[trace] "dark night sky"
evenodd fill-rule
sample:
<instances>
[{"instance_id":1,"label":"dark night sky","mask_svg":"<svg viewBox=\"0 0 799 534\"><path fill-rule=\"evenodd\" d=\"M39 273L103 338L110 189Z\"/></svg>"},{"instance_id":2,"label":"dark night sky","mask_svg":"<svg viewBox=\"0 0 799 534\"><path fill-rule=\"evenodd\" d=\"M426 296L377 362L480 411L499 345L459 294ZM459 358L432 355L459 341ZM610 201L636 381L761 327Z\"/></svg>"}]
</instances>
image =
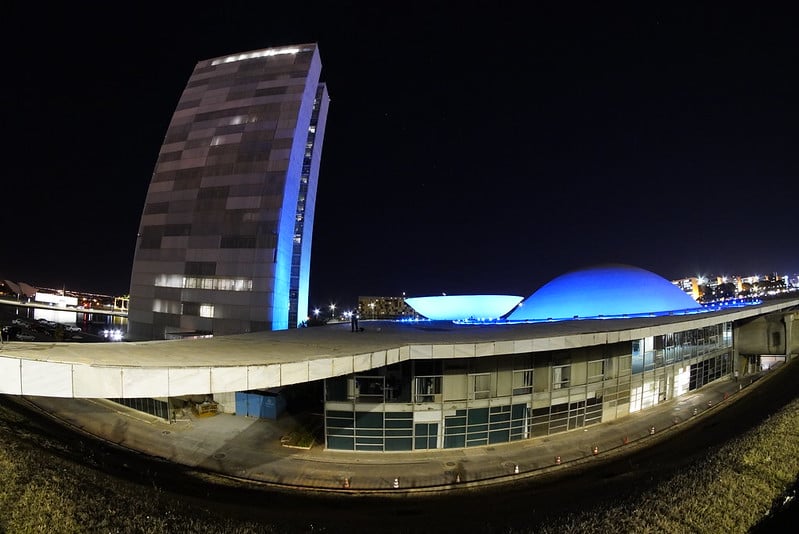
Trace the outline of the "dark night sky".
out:
<instances>
[{"instance_id":1,"label":"dark night sky","mask_svg":"<svg viewBox=\"0 0 799 534\"><path fill-rule=\"evenodd\" d=\"M171 115L195 63L202 59L273 46L317 41L331 98L318 193L312 255L311 305L352 304L359 295L494 293L528 295L550 279L571 269L604 262L629 263L672 279L697 273L738 274L799 271L799 216L796 205L799 168L799 48L796 13L751 7L746 11L648 6L615 11L571 3L561 9L497 2L423 3L282 2L288 6L270 11L271 2L184 3L177 7L79 9L10 8L3 14L6 28L2 91L4 132L1 277L42 286L119 294L127 292L137 228L149 180Z\"/></svg>"}]
</instances>

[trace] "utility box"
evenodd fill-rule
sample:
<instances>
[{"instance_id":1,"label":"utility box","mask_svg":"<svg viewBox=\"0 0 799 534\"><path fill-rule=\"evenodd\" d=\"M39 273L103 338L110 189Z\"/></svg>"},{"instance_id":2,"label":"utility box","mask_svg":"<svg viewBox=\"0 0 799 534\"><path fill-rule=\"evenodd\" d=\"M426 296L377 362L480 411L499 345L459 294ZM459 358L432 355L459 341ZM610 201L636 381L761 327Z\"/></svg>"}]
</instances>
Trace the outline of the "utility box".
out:
<instances>
[{"instance_id":1,"label":"utility box","mask_svg":"<svg viewBox=\"0 0 799 534\"><path fill-rule=\"evenodd\" d=\"M254 417L275 420L282 414L286 407L286 400L279 392L261 391L249 391L245 392L236 392L236 415Z\"/></svg>"}]
</instances>

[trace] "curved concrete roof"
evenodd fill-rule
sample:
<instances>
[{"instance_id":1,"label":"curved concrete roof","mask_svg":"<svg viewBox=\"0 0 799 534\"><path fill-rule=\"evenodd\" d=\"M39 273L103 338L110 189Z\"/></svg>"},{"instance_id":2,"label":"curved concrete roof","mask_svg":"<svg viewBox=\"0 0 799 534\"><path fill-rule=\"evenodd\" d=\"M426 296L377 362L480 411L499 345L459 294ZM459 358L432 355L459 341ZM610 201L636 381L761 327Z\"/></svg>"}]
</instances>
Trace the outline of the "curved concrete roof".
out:
<instances>
[{"instance_id":1,"label":"curved concrete roof","mask_svg":"<svg viewBox=\"0 0 799 534\"><path fill-rule=\"evenodd\" d=\"M529 321L600 317L617 317L652 314L701 309L701 305L675 285L656 274L634 266L615 264L608 264L572 271L553 279L530 296L507 317L508 321Z\"/></svg>"},{"instance_id":2,"label":"curved concrete roof","mask_svg":"<svg viewBox=\"0 0 799 534\"><path fill-rule=\"evenodd\" d=\"M352 332L348 324L200 339L133 343L41 343L11 342L0 345L0 393L52 397L109 398L161 397L217 393L276 387L362 372L403 361L417 359L476 358L507 354L523 354L613 343L755 317L799 305L799 298L756 306L690 315L633 318L622 320L589 320L518 324L461 325L450 322L424 322L412 323L362 321L364 332Z\"/></svg>"}]
</instances>

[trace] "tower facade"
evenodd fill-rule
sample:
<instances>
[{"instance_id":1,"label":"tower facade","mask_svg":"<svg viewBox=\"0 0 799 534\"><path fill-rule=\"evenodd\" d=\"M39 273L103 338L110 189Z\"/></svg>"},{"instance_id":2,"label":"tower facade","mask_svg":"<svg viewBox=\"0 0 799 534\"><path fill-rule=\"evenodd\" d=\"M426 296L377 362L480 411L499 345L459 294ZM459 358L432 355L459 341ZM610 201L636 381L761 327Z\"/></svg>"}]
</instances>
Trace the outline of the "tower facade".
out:
<instances>
[{"instance_id":1,"label":"tower facade","mask_svg":"<svg viewBox=\"0 0 799 534\"><path fill-rule=\"evenodd\" d=\"M312 228L322 144L329 101L325 85L320 83L321 61L315 43L253 51L201 61L195 67L170 122L149 187L138 233L131 280L128 337L133 340L156 339L195 332L223 335L294 327L307 317Z\"/></svg>"}]
</instances>

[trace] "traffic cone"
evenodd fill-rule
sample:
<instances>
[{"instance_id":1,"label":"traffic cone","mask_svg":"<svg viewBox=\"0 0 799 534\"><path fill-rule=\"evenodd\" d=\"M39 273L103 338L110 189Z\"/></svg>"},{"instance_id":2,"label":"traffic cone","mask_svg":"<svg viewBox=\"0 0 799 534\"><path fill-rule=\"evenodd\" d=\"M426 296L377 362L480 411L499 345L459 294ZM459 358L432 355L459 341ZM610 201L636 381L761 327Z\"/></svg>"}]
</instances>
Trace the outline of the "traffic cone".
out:
<instances>
[{"instance_id":1,"label":"traffic cone","mask_svg":"<svg viewBox=\"0 0 799 534\"><path fill-rule=\"evenodd\" d=\"M515 464L514 469L514 474L518 474L519 472L519 468L518 464Z\"/></svg>"},{"instance_id":2,"label":"traffic cone","mask_svg":"<svg viewBox=\"0 0 799 534\"><path fill-rule=\"evenodd\" d=\"M594 456L598 455L598 446L596 445L594 445L592 449L592 452Z\"/></svg>"},{"instance_id":3,"label":"traffic cone","mask_svg":"<svg viewBox=\"0 0 799 534\"><path fill-rule=\"evenodd\" d=\"M343 482L343 486L345 489L349 489L350 487L349 477L345 477Z\"/></svg>"},{"instance_id":4,"label":"traffic cone","mask_svg":"<svg viewBox=\"0 0 799 534\"><path fill-rule=\"evenodd\" d=\"M655 427L654 425L650 427L649 432L650 435L654 435L655 433Z\"/></svg>"},{"instance_id":5,"label":"traffic cone","mask_svg":"<svg viewBox=\"0 0 799 534\"><path fill-rule=\"evenodd\" d=\"M461 482L461 478L459 473L456 473L455 483L459 483Z\"/></svg>"},{"instance_id":6,"label":"traffic cone","mask_svg":"<svg viewBox=\"0 0 799 534\"><path fill-rule=\"evenodd\" d=\"M397 477L395 477L393 483L393 488L397 489L398 487L399 489L399 482Z\"/></svg>"},{"instance_id":7,"label":"traffic cone","mask_svg":"<svg viewBox=\"0 0 799 534\"><path fill-rule=\"evenodd\" d=\"M561 456L556 456L555 459L555 464L557 465L561 465Z\"/></svg>"},{"instance_id":8,"label":"traffic cone","mask_svg":"<svg viewBox=\"0 0 799 534\"><path fill-rule=\"evenodd\" d=\"M625 436L623 439L623 444L626 445L630 442L629 441L628 436Z\"/></svg>"}]
</instances>

